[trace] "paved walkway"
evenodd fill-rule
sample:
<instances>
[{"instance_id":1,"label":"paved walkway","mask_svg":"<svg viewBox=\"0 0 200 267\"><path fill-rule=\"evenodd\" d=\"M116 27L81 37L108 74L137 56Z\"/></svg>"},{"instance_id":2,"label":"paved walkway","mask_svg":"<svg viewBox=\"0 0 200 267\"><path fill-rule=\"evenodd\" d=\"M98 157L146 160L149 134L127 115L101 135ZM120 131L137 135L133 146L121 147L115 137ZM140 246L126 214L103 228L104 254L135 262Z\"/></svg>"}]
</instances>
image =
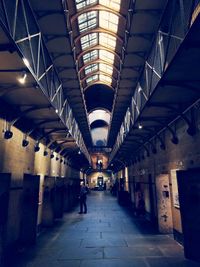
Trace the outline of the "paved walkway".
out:
<instances>
[{"instance_id":1,"label":"paved walkway","mask_svg":"<svg viewBox=\"0 0 200 267\"><path fill-rule=\"evenodd\" d=\"M200 266L200 263L195 263L184 259L182 247L169 236L155 234L152 229L140 220L133 218L129 212L124 208L118 205L116 198L112 197L108 192L92 192L88 197L88 214L78 214L78 208L72 212L69 213L51 229L41 234L38 238L37 245L31 249L24 251L18 259L12 266L15 267L108 267L186 267Z\"/></svg>"}]
</instances>

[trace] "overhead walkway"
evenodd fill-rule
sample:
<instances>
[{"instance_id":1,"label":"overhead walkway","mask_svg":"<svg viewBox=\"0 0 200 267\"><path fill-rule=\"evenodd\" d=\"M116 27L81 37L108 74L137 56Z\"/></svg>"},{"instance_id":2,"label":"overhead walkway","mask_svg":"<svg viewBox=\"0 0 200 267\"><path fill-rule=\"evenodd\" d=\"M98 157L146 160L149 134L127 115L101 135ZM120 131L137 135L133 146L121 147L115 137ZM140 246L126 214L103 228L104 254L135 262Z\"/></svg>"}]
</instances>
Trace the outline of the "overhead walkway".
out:
<instances>
[{"instance_id":1,"label":"overhead walkway","mask_svg":"<svg viewBox=\"0 0 200 267\"><path fill-rule=\"evenodd\" d=\"M192 262L184 259L183 250L182 246L175 241L168 235L160 235L148 224L141 218L135 218L131 212L123 207L119 206L116 199L109 194L110 193L100 192L92 192L88 197L88 214L78 214L78 208L67 214L63 219L58 221L54 227L46 230L39 236L36 246L27 249L21 248L20 252L17 258L12 261L11 266L20 267L44 267L48 266L55 267L150 267L174 267L186 267L200 266L199 263Z\"/></svg>"}]
</instances>

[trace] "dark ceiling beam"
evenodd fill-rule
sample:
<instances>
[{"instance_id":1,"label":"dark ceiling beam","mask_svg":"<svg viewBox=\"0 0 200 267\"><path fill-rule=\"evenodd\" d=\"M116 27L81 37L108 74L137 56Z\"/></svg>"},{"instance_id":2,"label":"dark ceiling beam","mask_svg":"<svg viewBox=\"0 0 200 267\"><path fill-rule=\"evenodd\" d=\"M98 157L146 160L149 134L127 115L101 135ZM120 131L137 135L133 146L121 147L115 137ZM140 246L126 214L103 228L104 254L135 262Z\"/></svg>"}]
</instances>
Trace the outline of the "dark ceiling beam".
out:
<instances>
[{"instance_id":1,"label":"dark ceiling beam","mask_svg":"<svg viewBox=\"0 0 200 267\"><path fill-rule=\"evenodd\" d=\"M8 72L12 73L17 72L22 72L26 71L27 73L27 68L23 68L19 69L0 69L0 72L5 72L10 73Z\"/></svg>"},{"instance_id":2,"label":"dark ceiling beam","mask_svg":"<svg viewBox=\"0 0 200 267\"><path fill-rule=\"evenodd\" d=\"M73 56L73 54L71 50L70 52L62 53L55 52L51 52L51 55L54 60L59 58L60 57L68 56L69 55Z\"/></svg>"},{"instance_id":3,"label":"dark ceiling beam","mask_svg":"<svg viewBox=\"0 0 200 267\"><path fill-rule=\"evenodd\" d=\"M0 52L10 51L8 52L12 53L16 51L16 47L12 44L10 43L6 43L4 44L0 44Z\"/></svg>"},{"instance_id":4,"label":"dark ceiling beam","mask_svg":"<svg viewBox=\"0 0 200 267\"><path fill-rule=\"evenodd\" d=\"M150 15L154 16L159 15L163 12L161 9L134 9L133 12L133 14L143 14Z\"/></svg>"},{"instance_id":5,"label":"dark ceiling beam","mask_svg":"<svg viewBox=\"0 0 200 267\"><path fill-rule=\"evenodd\" d=\"M153 33L129 33L129 37L133 37L145 39L145 40L150 42L152 39L154 35Z\"/></svg>"},{"instance_id":6,"label":"dark ceiling beam","mask_svg":"<svg viewBox=\"0 0 200 267\"><path fill-rule=\"evenodd\" d=\"M137 65L133 66L125 66L124 65L123 70L129 69L133 70L137 72L140 72L143 67L143 65Z\"/></svg>"},{"instance_id":7,"label":"dark ceiling beam","mask_svg":"<svg viewBox=\"0 0 200 267\"><path fill-rule=\"evenodd\" d=\"M70 67L57 67L58 74L59 73L60 73L67 70L75 70L76 72L76 67L74 66Z\"/></svg>"},{"instance_id":8,"label":"dark ceiling beam","mask_svg":"<svg viewBox=\"0 0 200 267\"><path fill-rule=\"evenodd\" d=\"M69 36L68 34L44 34L46 43L47 43L58 38L65 38Z\"/></svg>"},{"instance_id":9,"label":"dark ceiling beam","mask_svg":"<svg viewBox=\"0 0 200 267\"><path fill-rule=\"evenodd\" d=\"M137 56L143 59L144 61L146 57L146 53L148 52L144 51L135 51L133 52L125 52L125 54L126 56L133 55Z\"/></svg>"},{"instance_id":10,"label":"dark ceiling beam","mask_svg":"<svg viewBox=\"0 0 200 267\"><path fill-rule=\"evenodd\" d=\"M41 18L46 17L51 15L60 14L58 15L63 15L64 11L56 10L35 10L35 13L37 17L37 20L40 20Z\"/></svg>"},{"instance_id":11,"label":"dark ceiling beam","mask_svg":"<svg viewBox=\"0 0 200 267\"><path fill-rule=\"evenodd\" d=\"M188 90L193 91L196 93L200 94L200 92L199 87L196 87L190 84L188 84L184 81L162 81L160 84L161 87L168 86L174 87L178 87L183 88ZM193 83L196 81L190 81Z\"/></svg>"}]
</instances>

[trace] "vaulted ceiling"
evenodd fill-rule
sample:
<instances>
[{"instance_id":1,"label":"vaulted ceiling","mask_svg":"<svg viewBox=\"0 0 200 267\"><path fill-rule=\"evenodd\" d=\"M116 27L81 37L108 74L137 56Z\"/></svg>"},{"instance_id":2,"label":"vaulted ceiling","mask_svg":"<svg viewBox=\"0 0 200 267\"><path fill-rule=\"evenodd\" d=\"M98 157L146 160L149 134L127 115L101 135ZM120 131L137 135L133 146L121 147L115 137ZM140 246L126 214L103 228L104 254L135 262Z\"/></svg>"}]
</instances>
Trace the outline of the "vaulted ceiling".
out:
<instances>
[{"instance_id":1,"label":"vaulted ceiling","mask_svg":"<svg viewBox=\"0 0 200 267\"><path fill-rule=\"evenodd\" d=\"M167 0L141 1L103 0L68 0L64 1L30 0L30 8L27 2L24 6L20 0L16 5L4 4L10 21L15 13L19 19L13 25L18 29L25 30L26 34L21 34L21 38L14 36L7 37L2 27L1 38L2 58L4 62L1 67L4 76L1 80L1 84L5 83L8 88L12 87L12 92L4 95L3 100L18 107L19 113L28 107L37 107L33 113L27 113L25 116L28 121L33 119L33 123L48 134L48 129L61 128L61 133L51 134L52 138L63 146L70 146L68 150L77 151L78 147L75 141L76 137L84 142L83 153L87 155L87 150L92 153L94 146L112 149L128 106L135 91L136 86L142 70L165 6ZM80 134L73 134L74 129L67 129L67 138L62 124L59 120L58 111L51 109L51 104L38 89L38 81L33 74L32 67L24 62L18 50L30 46L31 52L27 57L31 57L39 51L39 47L35 48L31 43L36 37L41 39L44 44L43 53L48 52L50 58L42 64L47 66L45 73L49 72L48 65L52 64L62 87L63 101L67 101L71 109L73 116L77 123ZM28 76L29 85L20 87L16 85L16 78L24 70ZM47 120L47 124L42 124L42 120ZM30 23L32 18L36 26ZM44 84L48 87L48 79ZM58 136L64 131L62 138ZM63 143L66 138L70 142ZM3 49L6 43L8 49ZM79 138L81 133L83 139ZM10 54L10 50L15 52ZM43 75L38 78L43 79ZM38 109L42 106L42 111Z\"/></svg>"}]
</instances>

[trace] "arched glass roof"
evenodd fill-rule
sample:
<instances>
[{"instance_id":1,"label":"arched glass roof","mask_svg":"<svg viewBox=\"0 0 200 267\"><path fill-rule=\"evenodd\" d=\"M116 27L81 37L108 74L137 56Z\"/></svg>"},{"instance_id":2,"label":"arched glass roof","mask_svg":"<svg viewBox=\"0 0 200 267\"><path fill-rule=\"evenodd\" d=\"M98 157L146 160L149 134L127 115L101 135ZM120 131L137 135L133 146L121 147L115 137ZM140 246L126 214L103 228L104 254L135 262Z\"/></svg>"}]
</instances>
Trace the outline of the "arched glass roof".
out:
<instances>
[{"instance_id":1,"label":"arched glass roof","mask_svg":"<svg viewBox=\"0 0 200 267\"><path fill-rule=\"evenodd\" d=\"M124 29L120 30L124 32L125 26L125 17L120 13L121 5L121 0L75 0L75 9L70 18L72 29L72 34L75 51L76 60L78 68L80 83L82 88L86 88L90 85L97 83L104 83L114 88L118 79L119 61L123 43L123 36L120 32L119 26L124 25Z\"/></svg>"}]
</instances>

